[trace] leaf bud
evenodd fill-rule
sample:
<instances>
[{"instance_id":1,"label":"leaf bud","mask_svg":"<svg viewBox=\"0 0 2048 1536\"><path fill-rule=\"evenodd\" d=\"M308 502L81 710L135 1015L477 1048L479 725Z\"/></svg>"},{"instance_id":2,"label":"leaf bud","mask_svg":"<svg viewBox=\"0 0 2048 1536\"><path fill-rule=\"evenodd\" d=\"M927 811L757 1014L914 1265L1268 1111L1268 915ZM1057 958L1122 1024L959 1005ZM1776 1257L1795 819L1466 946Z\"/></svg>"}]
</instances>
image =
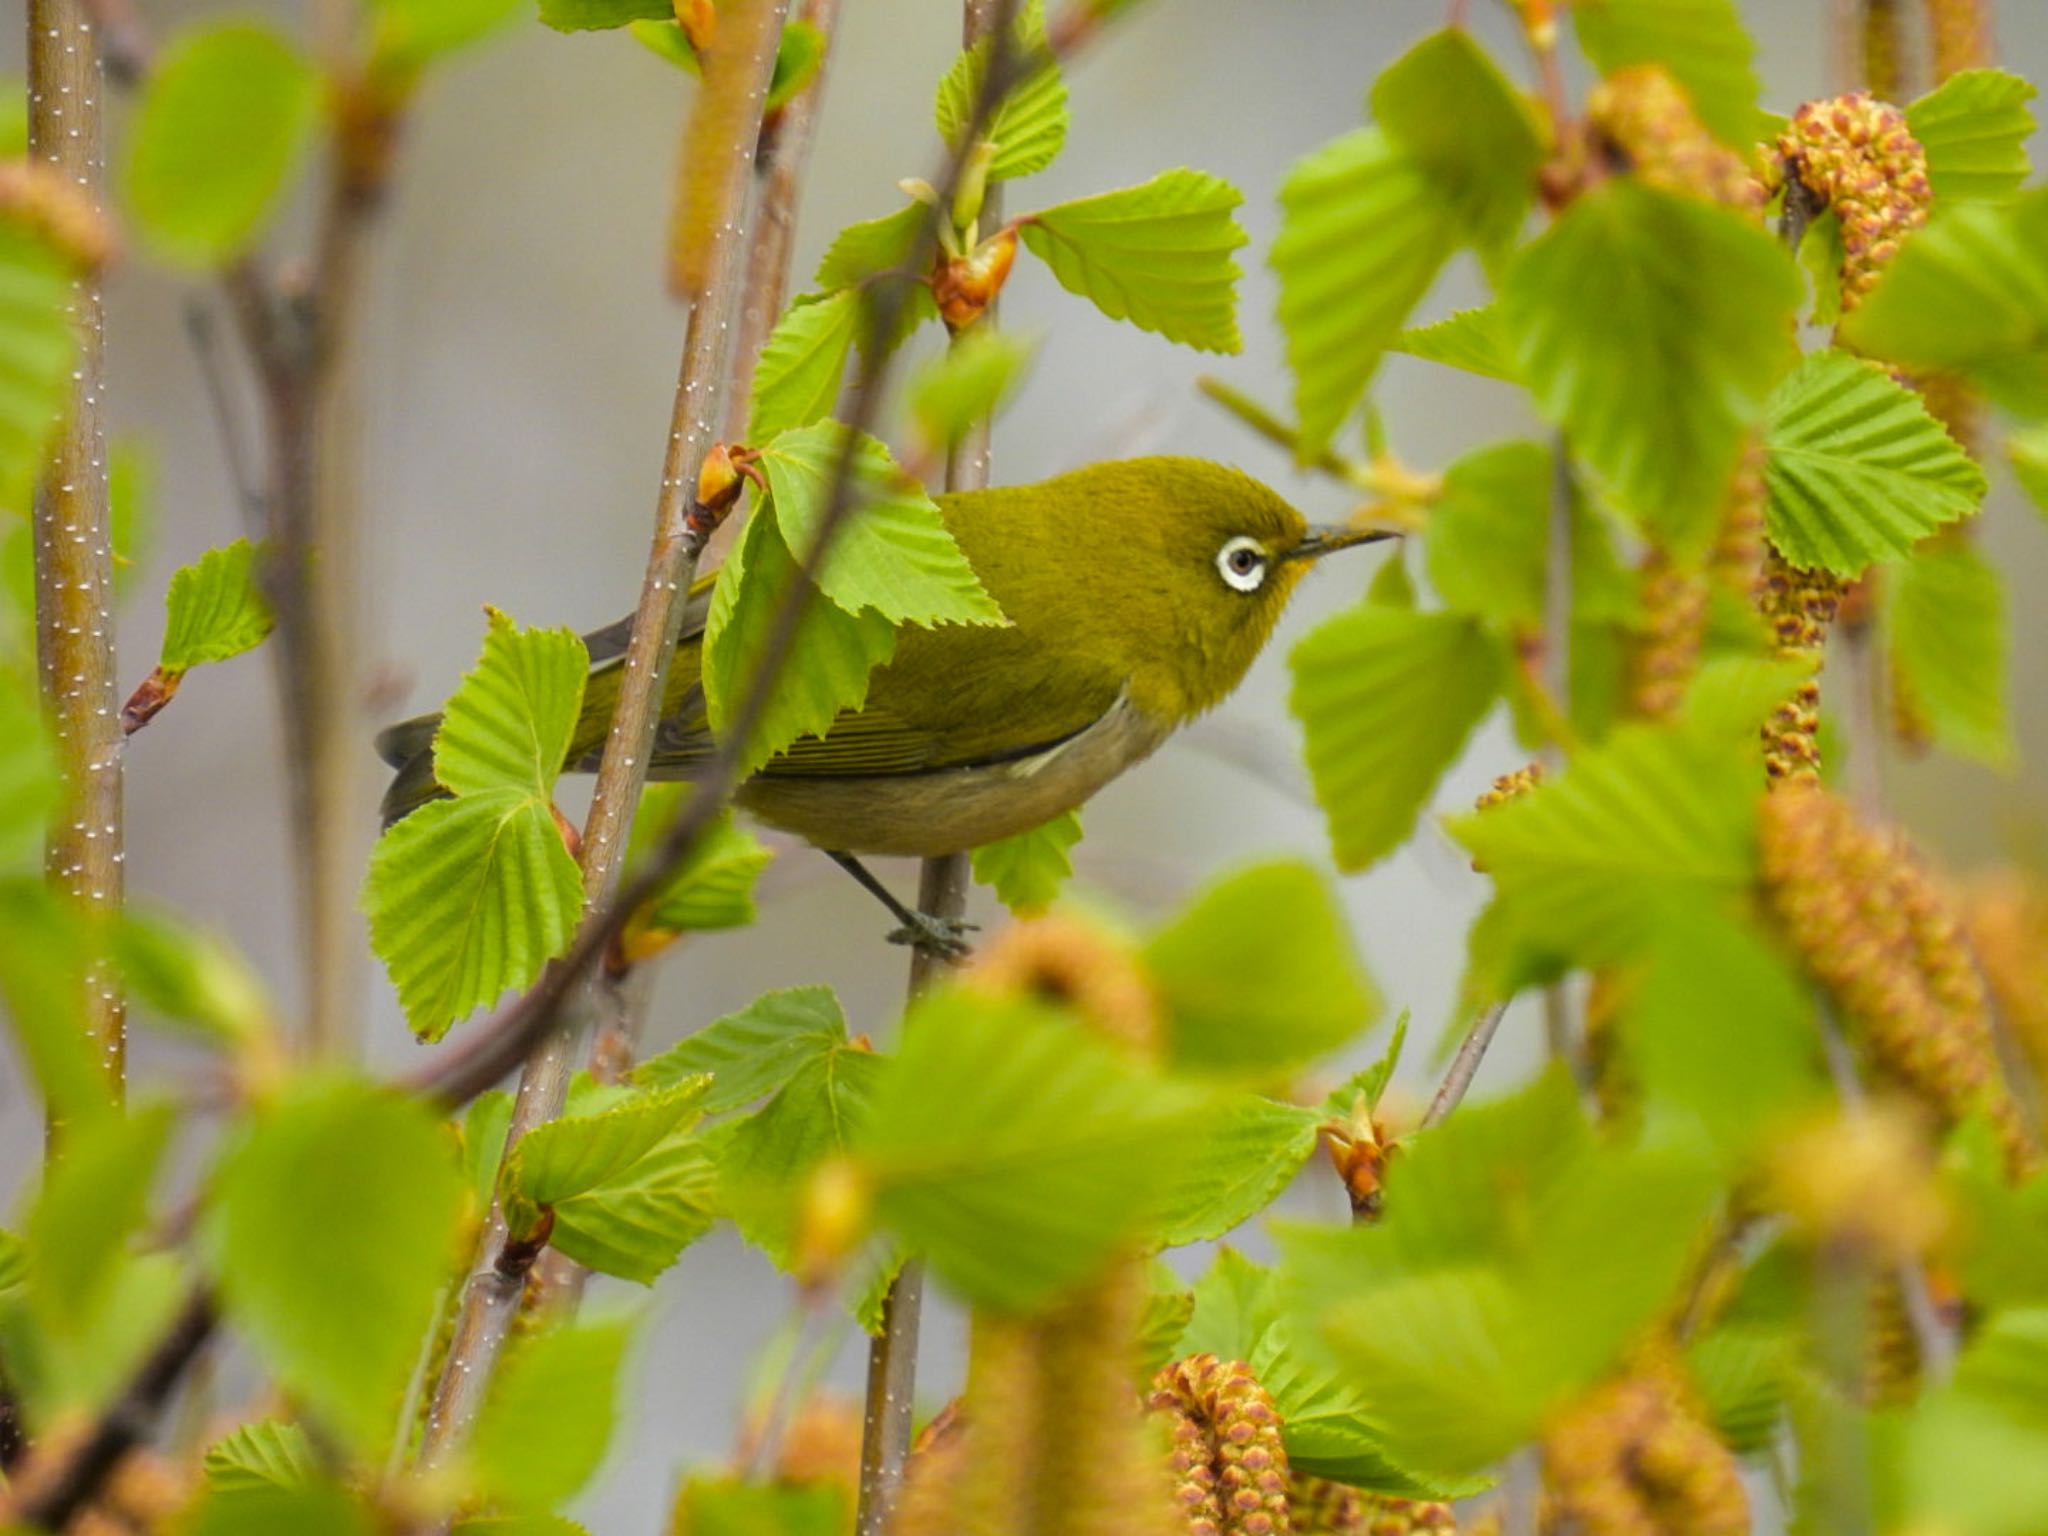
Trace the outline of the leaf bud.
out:
<instances>
[{"instance_id":1,"label":"leaf bud","mask_svg":"<svg viewBox=\"0 0 2048 1536\"><path fill-rule=\"evenodd\" d=\"M1001 291L1013 264L1017 246L1016 230L1007 227L989 238L964 257L949 258L942 254L929 281L935 300L950 332L958 333L977 321Z\"/></svg>"}]
</instances>

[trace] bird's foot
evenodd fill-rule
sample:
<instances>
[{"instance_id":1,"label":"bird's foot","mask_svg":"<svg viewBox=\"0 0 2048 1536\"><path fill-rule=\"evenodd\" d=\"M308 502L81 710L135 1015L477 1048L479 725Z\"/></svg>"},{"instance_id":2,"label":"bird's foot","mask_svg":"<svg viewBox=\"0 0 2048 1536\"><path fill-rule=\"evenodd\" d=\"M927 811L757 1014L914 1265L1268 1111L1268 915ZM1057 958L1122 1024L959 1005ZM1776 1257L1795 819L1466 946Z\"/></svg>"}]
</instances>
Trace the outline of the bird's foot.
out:
<instances>
[{"instance_id":1,"label":"bird's foot","mask_svg":"<svg viewBox=\"0 0 2048 1536\"><path fill-rule=\"evenodd\" d=\"M914 909L903 912L904 925L888 933L888 942L907 945L941 960L956 964L971 956L972 948L965 937L978 930L978 925L960 919L940 917Z\"/></svg>"}]
</instances>

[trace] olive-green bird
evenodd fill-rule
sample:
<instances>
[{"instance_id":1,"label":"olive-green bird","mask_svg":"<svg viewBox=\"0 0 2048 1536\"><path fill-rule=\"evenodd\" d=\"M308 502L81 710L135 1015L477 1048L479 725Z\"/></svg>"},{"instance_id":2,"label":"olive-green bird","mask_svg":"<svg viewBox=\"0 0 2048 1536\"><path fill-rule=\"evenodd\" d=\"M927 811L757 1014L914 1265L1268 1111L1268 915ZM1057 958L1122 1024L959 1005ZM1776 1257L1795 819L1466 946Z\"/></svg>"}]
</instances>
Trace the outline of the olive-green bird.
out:
<instances>
[{"instance_id":1,"label":"olive-green bird","mask_svg":"<svg viewBox=\"0 0 2048 1536\"><path fill-rule=\"evenodd\" d=\"M913 929L925 929L856 863L857 854L932 856L958 852L1021 833L1080 805L1186 723L1220 703L1242 680L1309 565L1327 552L1387 536L1377 531L1311 527L1287 501L1242 472L1194 458L1155 457L1095 464L1038 484L941 495L936 499L950 531L1009 624L900 628L893 659L873 673L863 708L842 712L823 736L797 740L740 786L741 808L833 855ZM715 753L701 686L701 648L712 588L708 578L691 589L649 770L655 779L690 779ZM593 668L565 767L593 771L605 741L630 624L627 619L586 637ZM388 823L440 793L430 765L434 715L397 724L379 736L379 751L398 772L382 805Z\"/></svg>"}]
</instances>

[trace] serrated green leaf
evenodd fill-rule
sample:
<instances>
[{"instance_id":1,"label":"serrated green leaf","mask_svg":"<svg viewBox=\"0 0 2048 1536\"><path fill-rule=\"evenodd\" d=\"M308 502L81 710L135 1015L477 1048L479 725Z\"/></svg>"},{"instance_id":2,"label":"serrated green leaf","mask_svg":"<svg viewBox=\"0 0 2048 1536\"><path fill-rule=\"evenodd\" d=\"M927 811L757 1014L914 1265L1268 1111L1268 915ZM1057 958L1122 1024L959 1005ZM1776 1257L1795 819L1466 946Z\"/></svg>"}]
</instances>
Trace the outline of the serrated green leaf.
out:
<instances>
[{"instance_id":1,"label":"serrated green leaf","mask_svg":"<svg viewBox=\"0 0 2048 1536\"><path fill-rule=\"evenodd\" d=\"M799 17L787 21L780 36L764 106L764 112L774 113L796 98L817 76L823 64L827 43L824 32L814 23Z\"/></svg>"},{"instance_id":2,"label":"serrated green leaf","mask_svg":"<svg viewBox=\"0 0 2048 1536\"><path fill-rule=\"evenodd\" d=\"M243 957L225 942L166 911L155 911L131 906L125 909L113 936L113 955L131 997L159 1019L219 1044L242 1045L261 1040L275 1031L275 1010L264 986Z\"/></svg>"},{"instance_id":3,"label":"serrated green leaf","mask_svg":"<svg viewBox=\"0 0 2048 1536\"><path fill-rule=\"evenodd\" d=\"M320 79L311 62L266 26L237 22L191 28L174 37L150 70L132 131L123 189L136 224L161 255L180 264L203 267L224 263L250 244L281 200L320 111Z\"/></svg>"},{"instance_id":4,"label":"serrated green leaf","mask_svg":"<svg viewBox=\"0 0 2048 1536\"><path fill-rule=\"evenodd\" d=\"M1926 152L1928 173L1937 201L2004 200L2018 192L2030 171L2026 145L2036 126L2027 105L2038 94L2033 85L2020 77L1995 69L1961 70L1906 109L1907 126Z\"/></svg>"},{"instance_id":5,"label":"serrated green leaf","mask_svg":"<svg viewBox=\"0 0 2048 1536\"><path fill-rule=\"evenodd\" d=\"M1812 657L1738 654L1712 657L1704 662L1686 690L1681 711L1685 723L1706 739L1723 740L1749 746L1755 741L1759 724L1816 670Z\"/></svg>"},{"instance_id":6,"label":"serrated green leaf","mask_svg":"<svg viewBox=\"0 0 2048 1536\"><path fill-rule=\"evenodd\" d=\"M1380 360L1457 245L1459 225L1426 172L1379 128L1351 131L1310 153L1291 168L1279 192L1283 221L1268 258L1281 286L1278 313L1295 382L1294 400L1300 423L1296 462L1307 462L1324 449L1364 392Z\"/></svg>"},{"instance_id":7,"label":"serrated green leaf","mask_svg":"<svg viewBox=\"0 0 2048 1536\"><path fill-rule=\"evenodd\" d=\"M1394 1023L1386 1050L1376 1062L1354 1074L1325 1097L1320 1112L1325 1120L1347 1121L1363 1127L1375 1111L1401 1060L1410 1022L1410 1011L1404 1008Z\"/></svg>"},{"instance_id":8,"label":"serrated green leaf","mask_svg":"<svg viewBox=\"0 0 2048 1536\"><path fill-rule=\"evenodd\" d=\"M911 381L908 392L911 413L926 441L936 447L951 447L978 424L992 417L1021 381L1037 348L1033 340L987 326L976 326L958 336L948 348L921 367Z\"/></svg>"},{"instance_id":9,"label":"serrated green leaf","mask_svg":"<svg viewBox=\"0 0 2048 1536\"><path fill-rule=\"evenodd\" d=\"M698 1536L838 1536L852 1518L845 1488L836 1481L757 1483L734 1476L699 1474L689 1477L678 1494L675 1507L675 1527Z\"/></svg>"},{"instance_id":10,"label":"serrated green leaf","mask_svg":"<svg viewBox=\"0 0 2048 1536\"><path fill-rule=\"evenodd\" d=\"M1426 38L1381 74L1371 90L1371 115L1388 136L1430 175L1462 221L1467 238L1482 247L1494 247L1514 237L1530 205L1545 147L1527 102L1465 29L1453 26Z\"/></svg>"},{"instance_id":11,"label":"serrated green leaf","mask_svg":"<svg viewBox=\"0 0 2048 1536\"><path fill-rule=\"evenodd\" d=\"M488 609L486 634L480 659L447 702L433 745L435 779L458 795L511 789L544 801L551 794L576 724L589 663L583 641L569 629L522 629L500 610Z\"/></svg>"},{"instance_id":12,"label":"serrated green leaf","mask_svg":"<svg viewBox=\"0 0 2048 1536\"><path fill-rule=\"evenodd\" d=\"M370 1083L316 1076L296 1081L239 1139L214 1173L212 1201L202 1226L203 1250L228 1318L246 1335L277 1380L338 1436L365 1456L381 1457L388 1447L392 1420L447 1272L464 1191L451 1140L427 1110Z\"/></svg>"},{"instance_id":13,"label":"serrated green leaf","mask_svg":"<svg viewBox=\"0 0 2048 1536\"><path fill-rule=\"evenodd\" d=\"M1406 839L1438 781L1499 695L1502 667L1498 649L1475 621L1455 615L1368 605L1334 617L1302 640L1291 656L1290 709L1304 727L1307 765L1329 824L1335 858L1345 871L1366 868Z\"/></svg>"},{"instance_id":14,"label":"serrated green leaf","mask_svg":"<svg viewBox=\"0 0 2048 1536\"><path fill-rule=\"evenodd\" d=\"M808 1059L764 1108L735 1127L718 1160L719 1203L745 1237L781 1268L790 1269L796 1261L797 1220L811 1177L826 1160L847 1153L856 1127L870 1106L883 1071L882 1060L871 1053L842 1043Z\"/></svg>"},{"instance_id":15,"label":"serrated green leaf","mask_svg":"<svg viewBox=\"0 0 2048 1536\"><path fill-rule=\"evenodd\" d=\"M0 868L26 867L37 857L43 842L47 817L56 807L61 789L58 768L38 704L25 684L8 675L0 678Z\"/></svg>"},{"instance_id":16,"label":"serrated green leaf","mask_svg":"<svg viewBox=\"0 0 2048 1536\"><path fill-rule=\"evenodd\" d=\"M370 6L373 68L415 72L456 51L475 44L511 21L519 8L515 0L372 0Z\"/></svg>"},{"instance_id":17,"label":"serrated green leaf","mask_svg":"<svg viewBox=\"0 0 2048 1536\"><path fill-rule=\"evenodd\" d=\"M1062 149L1069 125L1068 96L1058 61L1052 61L1017 80L995 106L980 138L997 146L987 174L992 181L1026 176L1046 167ZM935 125L949 147L957 149L970 121L985 77L990 45L986 39L958 56L941 82L935 100ZM1033 0L1018 9L1013 45L1021 56L1046 54L1048 50L1042 0Z\"/></svg>"},{"instance_id":18,"label":"serrated green leaf","mask_svg":"<svg viewBox=\"0 0 2048 1536\"><path fill-rule=\"evenodd\" d=\"M897 624L999 624L1006 621L969 566L931 497L896 465L884 444L862 435L854 452L850 492L858 509L843 526L818 576L818 590L848 614L871 610ZM783 433L760 452L759 465L769 482L774 518L790 552L809 551L819 534L846 431L838 423L827 422Z\"/></svg>"},{"instance_id":19,"label":"serrated green leaf","mask_svg":"<svg viewBox=\"0 0 2048 1536\"><path fill-rule=\"evenodd\" d=\"M1836 326L1842 317L1842 269L1846 260L1846 252L1839 215L1832 209L1825 209L1812 219L1799 241L1797 259L1811 291L1812 308L1807 320L1815 326Z\"/></svg>"},{"instance_id":20,"label":"serrated green leaf","mask_svg":"<svg viewBox=\"0 0 2048 1536\"><path fill-rule=\"evenodd\" d=\"M319 1475L319 1461L310 1439L300 1425L276 1420L262 1420L244 1425L207 1448L202 1468L208 1489L220 1495L243 1494L269 1489L292 1490L308 1487Z\"/></svg>"},{"instance_id":21,"label":"serrated green leaf","mask_svg":"<svg viewBox=\"0 0 2048 1536\"><path fill-rule=\"evenodd\" d=\"M818 289L830 292L858 285L881 273L904 267L913 253L920 234L935 216L932 209L922 202L912 201L889 215L848 225L838 232L821 259L813 280Z\"/></svg>"},{"instance_id":22,"label":"serrated green leaf","mask_svg":"<svg viewBox=\"0 0 2048 1536\"><path fill-rule=\"evenodd\" d=\"M685 860L636 921L636 925L664 933L712 931L749 925L756 919L754 892L760 876L774 860L774 851L741 826L726 811L710 824ZM645 853L659 831L665 828L687 796L681 784L650 785L634 820L628 866Z\"/></svg>"},{"instance_id":23,"label":"serrated green leaf","mask_svg":"<svg viewBox=\"0 0 2048 1536\"><path fill-rule=\"evenodd\" d=\"M516 1507L544 1509L567 1500L586 1485L602 1462L616 1423L619 1374L632 1333L631 1322L620 1320L569 1324L532 1336L511 1352L494 1378L477 1419L471 1457L479 1486L492 1499Z\"/></svg>"},{"instance_id":24,"label":"serrated green leaf","mask_svg":"<svg viewBox=\"0 0 2048 1536\"><path fill-rule=\"evenodd\" d=\"M1023 244L1049 266L1062 286L1093 303L1106 315L1200 350L1229 353L1240 350L1234 283L1241 271L1230 255L1249 238L1232 215L1243 195L1221 178L1183 168L1164 172L1145 183L1041 209L1021 223Z\"/></svg>"},{"instance_id":25,"label":"serrated green leaf","mask_svg":"<svg viewBox=\"0 0 2048 1536\"><path fill-rule=\"evenodd\" d=\"M0 1296L15 1291L26 1281L30 1263L26 1246L21 1239L10 1232L0 1229Z\"/></svg>"},{"instance_id":26,"label":"serrated green leaf","mask_svg":"<svg viewBox=\"0 0 2048 1536\"><path fill-rule=\"evenodd\" d=\"M1783 1420L1787 1394L1799 1363L1800 1343L1796 1336L1779 1330L1736 1325L1715 1328L1698 1337L1685 1352L1686 1369L1715 1433L1740 1456L1765 1451L1776 1439Z\"/></svg>"},{"instance_id":27,"label":"serrated green leaf","mask_svg":"<svg viewBox=\"0 0 2048 1536\"><path fill-rule=\"evenodd\" d=\"M1519 384L1522 378L1497 304L1458 311L1439 321L1401 331L1389 345L1388 349L1511 384Z\"/></svg>"},{"instance_id":28,"label":"serrated green leaf","mask_svg":"<svg viewBox=\"0 0 2048 1536\"><path fill-rule=\"evenodd\" d=\"M964 1299L1000 1312L1028 1310L1088 1275L1151 1223L1172 1178L1174 1160L1157 1155L1164 1144L1187 1156L1210 1109L1207 1097L1146 1073L1053 1009L1029 999L990 999L947 990L919 1001L906 1025L902 1050L880 1076L869 1111L861 1117L854 1151L875 1181L877 1213Z\"/></svg>"},{"instance_id":29,"label":"serrated green leaf","mask_svg":"<svg viewBox=\"0 0 2048 1536\"><path fill-rule=\"evenodd\" d=\"M846 1024L836 996L829 987L812 986L765 992L745 1008L721 1018L679 1041L673 1048L641 1064L633 1073L633 1082L659 1088L705 1072L713 1075L702 1106L706 1113L722 1113L774 1094L804 1067L847 1042Z\"/></svg>"},{"instance_id":30,"label":"serrated green leaf","mask_svg":"<svg viewBox=\"0 0 2048 1536\"><path fill-rule=\"evenodd\" d=\"M1459 460L1445 473L1440 499L1431 507L1424 532L1424 559L1431 586L1448 609L1489 622L1510 633L1542 624L1545 610L1552 502L1557 493L1553 453L1541 444L1516 441L1482 449ZM1590 554L1601 545L1595 529L1588 529L1589 538L1573 538L1573 561L1589 568L1574 572L1575 601L1583 582L1592 579Z\"/></svg>"},{"instance_id":31,"label":"serrated green leaf","mask_svg":"<svg viewBox=\"0 0 2048 1536\"><path fill-rule=\"evenodd\" d=\"M763 444L787 429L810 425L830 415L839 396L846 363L861 323L858 293L851 288L831 293L798 296L783 313L762 349L753 379L752 403L747 442Z\"/></svg>"},{"instance_id":32,"label":"serrated green leaf","mask_svg":"<svg viewBox=\"0 0 2048 1536\"><path fill-rule=\"evenodd\" d=\"M1770 392L1794 357L1789 336L1802 285L1791 259L1774 240L1730 210L1616 178L1575 201L1549 231L1518 254L1503 283L1503 315L1537 407L1566 430L1574 451L1653 534L1681 549L1697 548L1710 535L1746 434L1762 419Z\"/></svg>"},{"instance_id":33,"label":"serrated green leaf","mask_svg":"<svg viewBox=\"0 0 2048 1536\"><path fill-rule=\"evenodd\" d=\"M1258 865L1213 883L1152 936L1142 956L1167 1015L1167 1056L1175 1065L1204 1071L1272 1073L1307 1062L1347 1043L1371 1022L1381 1006L1353 946L1347 920L1326 878L1304 862L1280 861Z\"/></svg>"},{"instance_id":34,"label":"serrated green leaf","mask_svg":"<svg viewBox=\"0 0 2048 1536\"><path fill-rule=\"evenodd\" d=\"M44 241L13 225L0 228L0 504L17 511L27 510L32 483L42 467L44 448L69 406L75 339L70 320L71 281L65 265Z\"/></svg>"},{"instance_id":35,"label":"serrated green leaf","mask_svg":"<svg viewBox=\"0 0 2048 1536\"><path fill-rule=\"evenodd\" d=\"M1162 1262L1154 1259L1150 1274L1151 1283L1137 1333L1138 1378L1145 1383L1177 1354L1177 1346L1193 1314L1194 1296L1192 1290L1181 1286L1175 1273Z\"/></svg>"},{"instance_id":36,"label":"serrated green leaf","mask_svg":"<svg viewBox=\"0 0 2048 1536\"><path fill-rule=\"evenodd\" d=\"M528 1237L540 1220L543 1211L620 1179L672 1134L694 1123L709 1085L708 1076L682 1080L673 1087L636 1094L604 1112L552 1120L532 1129L511 1150L500 1177L500 1194L508 1225L514 1237Z\"/></svg>"},{"instance_id":37,"label":"serrated green leaf","mask_svg":"<svg viewBox=\"0 0 2048 1536\"><path fill-rule=\"evenodd\" d=\"M29 1302L48 1326L79 1337L105 1305L130 1239L144 1220L156 1174L173 1130L174 1117L168 1105L155 1105L123 1115L102 1117L68 1131L63 1156L49 1164L42 1187L28 1214L24 1232L33 1261L29 1281Z\"/></svg>"},{"instance_id":38,"label":"serrated green leaf","mask_svg":"<svg viewBox=\"0 0 2048 1536\"><path fill-rule=\"evenodd\" d=\"M490 1090L474 1099L460 1122L465 1183L472 1198L472 1214L480 1218L489 1210L496 1188L508 1136L513 1101L511 1094L502 1090Z\"/></svg>"},{"instance_id":39,"label":"serrated green leaf","mask_svg":"<svg viewBox=\"0 0 2048 1536\"><path fill-rule=\"evenodd\" d=\"M1055 900L1072 872L1070 850L1081 840L1083 830L1078 812L1069 811L1038 827L972 851L973 878L991 887L1008 910L1021 916L1043 910Z\"/></svg>"},{"instance_id":40,"label":"serrated green leaf","mask_svg":"<svg viewBox=\"0 0 2048 1536\"><path fill-rule=\"evenodd\" d=\"M282 1531L294 1536L377 1536L382 1524L368 1505L346 1490L324 1481L297 1488L256 1488L207 1493L179 1522L182 1536L275 1536Z\"/></svg>"},{"instance_id":41,"label":"serrated green leaf","mask_svg":"<svg viewBox=\"0 0 2048 1536\"><path fill-rule=\"evenodd\" d=\"M1943 1192L1954 1222L1947 1249L1963 1294L1977 1309L2048 1306L2048 1180L2036 1175L2015 1186L2009 1179L2005 1154L1997 1132L1983 1115L1972 1115L1952 1135L1942 1161Z\"/></svg>"},{"instance_id":42,"label":"serrated green leaf","mask_svg":"<svg viewBox=\"0 0 2048 1536\"><path fill-rule=\"evenodd\" d=\"M1808 357L1773 396L1765 438L1768 530L1773 544L1794 566L1825 569L1848 578L1858 576L1874 561L1904 557L1923 536L1976 510L1987 488L1983 474L1927 410L1919 394L1893 380L1881 367L1830 349Z\"/></svg>"},{"instance_id":43,"label":"serrated green leaf","mask_svg":"<svg viewBox=\"0 0 2048 1536\"><path fill-rule=\"evenodd\" d=\"M1885 621L1888 649L1905 702L1941 746L1996 767L2011 767L2015 754L2009 710L2010 647L2005 590L1998 569L1968 542L1946 538L1926 544L1898 569L1886 592Z\"/></svg>"},{"instance_id":44,"label":"serrated green leaf","mask_svg":"<svg viewBox=\"0 0 2048 1536\"><path fill-rule=\"evenodd\" d=\"M541 0L539 7L540 21L557 31L606 30L630 25L640 21L674 21L676 13L671 0Z\"/></svg>"},{"instance_id":45,"label":"serrated green leaf","mask_svg":"<svg viewBox=\"0 0 2048 1536\"><path fill-rule=\"evenodd\" d=\"M1606 76L1642 62L1661 64L1683 85L1704 122L1720 141L1746 154L1765 133L1766 122L1758 107L1761 88L1754 66L1755 49L1735 0L1579 0L1572 12L1574 30L1589 60Z\"/></svg>"},{"instance_id":46,"label":"serrated green leaf","mask_svg":"<svg viewBox=\"0 0 2048 1536\"><path fill-rule=\"evenodd\" d=\"M621 1174L596 1189L557 1203L549 1245L590 1270L649 1285L674 1264L684 1249L708 1233L720 1210L717 1198L718 1170L710 1140L702 1133L674 1133Z\"/></svg>"},{"instance_id":47,"label":"serrated green leaf","mask_svg":"<svg viewBox=\"0 0 2048 1536\"><path fill-rule=\"evenodd\" d=\"M1316 1150L1321 1117L1315 1111L1263 1098L1247 1098L1223 1111L1205 1147L1190 1160L1166 1201L1158 1242L1167 1247L1219 1238L1267 1208Z\"/></svg>"},{"instance_id":48,"label":"serrated green leaf","mask_svg":"<svg viewBox=\"0 0 2048 1536\"><path fill-rule=\"evenodd\" d=\"M452 1024L507 992L530 984L572 937L584 901L580 871L564 847L547 802L515 790L498 789L429 802L387 830L375 846L363 895L373 948L388 970L411 1028L425 1040L439 1039Z\"/></svg>"},{"instance_id":49,"label":"serrated green leaf","mask_svg":"<svg viewBox=\"0 0 2048 1536\"><path fill-rule=\"evenodd\" d=\"M870 611L851 613L812 592L800 620L788 662L769 695L755 735L736 765L741 773L750 773L801 735L823 735L842 709L858 709L865 699L870 673L893 655L896 631L886 616ZM710 723L715 733L724 734L761 658L776 609L790 583L805 580L772 516L752 515L719 571L703 645L703 684Z\"/></svg>"},{"instance_id":50,"label":"serrated green leaf","mask_svg":"<svg viewBox=\"0 0 2048 1536\"><path fill-rule=\"evenodd\" d=\"M254 648L270 634L275 619L259 585L257 570L262 551L245 538L211 551L173 574L166 597L166 624L159 664L165 672L181 673L195 665L226 660Z\"/></svg>"}]
</instances>

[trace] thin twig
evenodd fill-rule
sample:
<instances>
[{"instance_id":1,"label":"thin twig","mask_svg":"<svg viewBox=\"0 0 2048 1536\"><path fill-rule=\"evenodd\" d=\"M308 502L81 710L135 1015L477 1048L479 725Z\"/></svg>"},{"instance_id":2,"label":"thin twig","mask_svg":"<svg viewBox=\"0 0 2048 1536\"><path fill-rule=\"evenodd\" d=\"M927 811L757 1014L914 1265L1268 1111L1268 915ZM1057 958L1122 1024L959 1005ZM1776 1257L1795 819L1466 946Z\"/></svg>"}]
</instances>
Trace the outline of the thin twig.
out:
<instances>
[{"instance_id":1,"label":"thin twig","mask_svg":"<svg viewBox=\"0 0 2048 1536\"><path fill-rule=\"evenodd\" d=\"M198 362L201 379L221 442L225 463L243 513L246 528L252 537L261 537L264 530L264 505L242 436L241 425L233 404L217 336L215 314L203 300L194 299L185 308L186 333Z\"/></svg>"},{"instance_id":2,"label":"thin twig","mask_svg":"<svg viewBox=\"0 0 2048 1536\"><path fill-rule=\"evenodd\" d=\"M56 891L89 915L102 918L117 912L123 897L123 734L120 728L112 614L113 570L103 418L104 318L100 278L84 270L73 277L71 308L76 347L71 401L33 502L33 545L38 672L45 716L52 728L64 787L61 801L51 820L45 852L45 876ZM29 155L100 204L103 167L100 45L79 0L28 0ZM109 962L102 958L87 969L77 1015L117 1092L123 1076L125 1041L122 999Z\"/></svg>"},{"instance_id":3,"label":"thin twig","mask_svg":"<svg viewBox=\"0 0 2048 1536\"><path fill-rule=\"evenodd\" d=\"M1440 1125L1458 1106L1466 1094L1497 1032L1507 1008L1507 1003L1496 1003L1483 1011L1463 1039L1421 1123L1425 1129Z\"/></svg>"}]
</instances>

